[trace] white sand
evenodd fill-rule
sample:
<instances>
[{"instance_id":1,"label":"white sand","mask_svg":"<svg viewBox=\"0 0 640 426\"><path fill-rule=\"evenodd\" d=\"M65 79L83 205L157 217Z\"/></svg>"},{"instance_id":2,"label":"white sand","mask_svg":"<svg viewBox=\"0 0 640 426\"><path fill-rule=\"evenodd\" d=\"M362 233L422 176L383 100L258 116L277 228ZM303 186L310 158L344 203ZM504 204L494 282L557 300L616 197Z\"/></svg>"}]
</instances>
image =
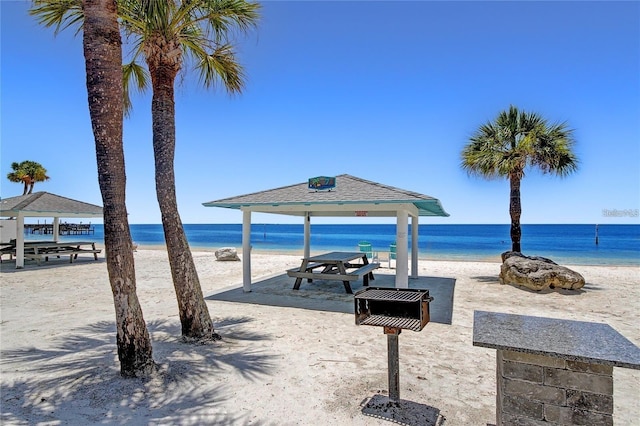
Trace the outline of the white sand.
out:
<instances>
[{"instance_id":1,"label":"white sand","mask_svg":"<svg viewBox=\"0 0 640 426\"><path fill-rule=\"evenodd\" d=\"M139 298L152 338L155 359L165 373L149 381L120 379L115 346L114 309L103 256L97 263L88 256L69 266L68 261L55 261L39 267L31 264L16 272L13 262L3 262L1 277L1 424L28 424L160 424L361 425L390 424L386 419L374 417L363 406L369 398L382 399L388 389L386 339L380 327L355 326L353 313L331 312L331 298L345 300L341 282L328 283L337 291L328 293L326 303L320 293L304 282L300 293L290 297L293 280L283 276L280 293L262 299L267 305L217 300L215 294L240 294L231 290L241 286L242 262L216 262L212 252L194 252L203 290L214 322L224 340L210 345L181 344L178 313L165 250L139 250L135 255ZM400 336L400 390L405 424L487 425L495 423L495 350L472 346L473 310L483 310L608 323L635 344L640 345L639 267L572 266L588 281L583 292L535 293L497 283L498 263L421 261L419 275L455 279L451 325L431 321L422 332L404 331ZM617 425L636 425L640 416L640 371L614 368L614 420ZM276 275L300 264L299 256L262 254L252 255L253 281ZM312 309L277 306L280 299L302 300L305 293ZM377 275L394 272L382 268ZM252 297L263 297L254 291Z\"/></svg>"}]
</instances>

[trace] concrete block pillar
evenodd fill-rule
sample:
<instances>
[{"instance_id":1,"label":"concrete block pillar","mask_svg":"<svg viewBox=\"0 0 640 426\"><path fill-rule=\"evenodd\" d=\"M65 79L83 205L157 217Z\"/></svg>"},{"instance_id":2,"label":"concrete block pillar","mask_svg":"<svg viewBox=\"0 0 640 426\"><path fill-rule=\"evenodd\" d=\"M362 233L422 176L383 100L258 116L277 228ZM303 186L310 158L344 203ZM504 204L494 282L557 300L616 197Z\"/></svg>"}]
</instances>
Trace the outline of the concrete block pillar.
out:
<instances>
[{"instance_id":1,"label":"concrete block pillar","mask_svg":"<svg viewBox=\"0 0 640 426\"><path fill-rule=\"evenodd\" d=\"M606 426L613 425L613 366L586 363L545 356L502 350L497 350L497 406L496 415L497 425L532 424L539 422L547 422L551 424L574 425L599 425Z\"/></svg>"}]
</instances>

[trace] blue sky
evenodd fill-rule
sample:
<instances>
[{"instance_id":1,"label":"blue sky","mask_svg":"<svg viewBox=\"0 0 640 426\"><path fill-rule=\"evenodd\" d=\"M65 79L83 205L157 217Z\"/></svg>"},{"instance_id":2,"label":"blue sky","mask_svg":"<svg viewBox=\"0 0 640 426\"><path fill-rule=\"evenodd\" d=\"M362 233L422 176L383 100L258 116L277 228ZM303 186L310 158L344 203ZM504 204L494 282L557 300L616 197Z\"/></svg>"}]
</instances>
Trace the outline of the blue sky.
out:
<instances>
[{"instance_id":1,"label":"blue sky","mask_svg":"<svg viewBox=\"0 0 640 426\"><path fill-rule=\"evenodd\" d=\"M188 72L176 87L177 152L175 165L179 206L183 223L241 223L240 211L202 207L202 202L298 183L314 176L348 174L440 198L450 218L422 218L420 223L508 223L509 182L470 177L459 168L460 152L475 129L511 105L541 114L552 122L565 121L575 130L580 167L577 173L562 179L530 171L522 182L523 223L640 223L633 215L640 207L640 2L429 2L354 2L264 1L259 28L237 42L239 57L249 79L241 96L199 88L197 74ZM45 166L51 179L34 188L101 205L93 139L88 113L81 37L68 30L54 37L51 29L42 28L26 13L29 1L1 1L1 120L0 195L5 198L21 194L22 187L5 179L13 161L34 160ZM161 223L155 194L149 94L134 96L134 112L125 122L124 138L127 173L127 204L131 223ZM274 215L254 215L254 222L297 223L300 219ZM604 216L603 210L620 212L623 216ZM352 222L347 219L327 219L323 222Z\"/></svg>"}]
</instances>

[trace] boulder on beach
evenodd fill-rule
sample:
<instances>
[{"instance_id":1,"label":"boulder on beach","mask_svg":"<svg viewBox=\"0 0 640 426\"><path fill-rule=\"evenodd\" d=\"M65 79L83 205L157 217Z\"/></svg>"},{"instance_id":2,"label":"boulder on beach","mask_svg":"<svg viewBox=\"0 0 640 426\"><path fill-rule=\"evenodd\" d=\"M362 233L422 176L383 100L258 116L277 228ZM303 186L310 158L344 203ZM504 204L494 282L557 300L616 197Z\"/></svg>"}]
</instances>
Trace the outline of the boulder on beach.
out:
<instances>
[{"instance_id":1,"label":"boulder on beach","mask_svg":"<svg viewBox=\"0 0 640 426\"><path fill-rule=\"evenodd\" d=\"M566 267L559 265L551 260L543 257L533 256L526 256L518 252L504 252L502 256L503 261L499 278L501 284L509 284L522 286L537 291L547 289L565 289L574 290L582 288L585 283L584 277L580 274Z\"/></svg>"},{"instance_id":2,"label":"boulder on beach","mask_svg":"<svg viewBox=\"0 0 640 426\"><path fill-rule=\"evenodd\" d=\"M240 261L236 249L232 247L224 247L215 251L216 260L221 261Z\"/></svg>"}]
</instances>

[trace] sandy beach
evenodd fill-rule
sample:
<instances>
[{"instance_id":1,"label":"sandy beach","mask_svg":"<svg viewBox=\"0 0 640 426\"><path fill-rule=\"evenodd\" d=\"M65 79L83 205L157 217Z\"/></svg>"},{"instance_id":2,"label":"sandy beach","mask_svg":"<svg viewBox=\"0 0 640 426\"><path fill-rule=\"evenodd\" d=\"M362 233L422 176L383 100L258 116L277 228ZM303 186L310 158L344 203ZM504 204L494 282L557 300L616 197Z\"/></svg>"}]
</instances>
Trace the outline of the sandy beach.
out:
<instances>
[{"instance_id":1,"label":"sandy beach","mask_svg":"<svg viewBox=\"0 0 640 426\"><path fill-rule=\"evenodd\" d=\"M305 283L296 293L284 271L300 265L300 255L256 253L252 256L253 292L242 293L242 262L217 262L212 251L193 251L202 287L216 329L224 339L204 346L181 343L177 306L165 250L140 249L135 253L138 295L153 342L154 359L160 366L160 373L148 380L120 378L115 345L114 308L103 254L97 262L87 255L73 264L63 259L15 270L15 262L3 260L0 276L1 421L3 425L90 425L95 424L178 425L387 425L391 422L378 412L370 410L372 403L384 400L388 391L386 337L379 327L355 326L352 296L345 294L341 282ZM496 350L472 346L473 312L479 310L607 323L636 345L640 345L640 270L636 267L570 266L584 276L587 283L582 291L533 292L498 283L499 262L420 261L418 281L425 284L434 297L432 320L421 332L403 331L400 336L400 389L402 416L396 423L415 425L488 425L495 424ZM635 425L640 417L640 371L614 367L614 424ZM379 268L374 285L392 282L393 269Z\"/></svg>"}]
</instances>

